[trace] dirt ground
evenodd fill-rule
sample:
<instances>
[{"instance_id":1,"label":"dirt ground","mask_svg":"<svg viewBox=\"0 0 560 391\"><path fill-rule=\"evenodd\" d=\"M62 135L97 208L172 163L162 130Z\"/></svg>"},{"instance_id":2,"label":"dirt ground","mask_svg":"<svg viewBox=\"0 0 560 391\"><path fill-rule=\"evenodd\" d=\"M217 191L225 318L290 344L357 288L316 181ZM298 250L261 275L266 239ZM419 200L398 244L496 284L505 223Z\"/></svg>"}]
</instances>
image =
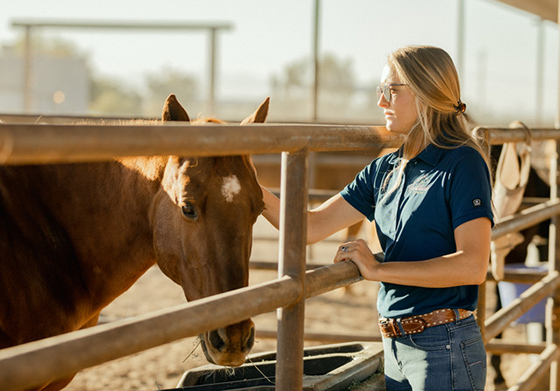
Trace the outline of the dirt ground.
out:
<instances>
[{"instance_id":1,"label":"dirt ground","mask_svg":"<svg viewBox=\"0 0 560 391\"><path fill-rule=\"evenodd\" d=\"M207 364L201 349L197 344L197 339L193 337L181 340L98 366L81 371L65 390L69 391L134 390L151 391L167 389L176 387L182 375L186 370ZM306 311L305 328L307 332L362 335L379 335L376 319L375 301L378 284L369 282L360 282L352 286L350 290L340 289L306 301ZM153 267L127 292L112 303L101 313L104 322L138 315L184 303L185 301L181 288L165 277L157 267ZM264 221L258 221L256 228L252 259L260 261L276 261L278 252L277 232ZM276 330L276 312L259 315L253 319L257 329L257 338L252 353L276 350L276 340L259 338L259 330ZM342 234L337 234L323 243L311 246L308 256L310 263L330 263L337 247L343 238ZM529 357L521 355L505 355L502 368L509 386L513 385L517 379L530 364ZM276 271L251 270L250 285L277 278ZM517 341L521 338L526 338L524 326L515 326L506 331L505 337ZM495 388L489 380L487 390L491 391ZM306 346L321 344L321 342L306 342ZM489 379L493 372L489 368Z\"/></svg>"}]
</instances>

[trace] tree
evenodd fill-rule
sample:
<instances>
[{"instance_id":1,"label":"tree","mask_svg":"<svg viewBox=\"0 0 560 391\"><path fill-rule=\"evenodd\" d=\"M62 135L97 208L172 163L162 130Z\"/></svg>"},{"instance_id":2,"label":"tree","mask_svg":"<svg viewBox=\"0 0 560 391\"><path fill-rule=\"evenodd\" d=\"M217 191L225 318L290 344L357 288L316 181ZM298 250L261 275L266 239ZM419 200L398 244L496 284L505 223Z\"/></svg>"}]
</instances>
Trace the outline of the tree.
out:
<instances>
[{"instance_id":1,"label":"tree","mask_svg":"<svg viewBox=\"0 0 560 391\"><path fill-rule=\"evenodd\" d=\"M320 59L319 68L319 82L318 111L321 117L335 117L344 115L351 107L354 92L355 76L351 59L344 60L331 53L327 53ZM299 59L285 66L283 73L279 76L273 76L272 81L273 94L276 100L276 105L289 112L291 116L308 118L311 111L311 101L313 81L313 63L307 59Z\"/></svg>"},{"instance_id":2,"label":"tree","mask_svg":"<svg viewBox=\"0 0 560 391\"><path fill-rule=\"evenodd\" d=\"M143 98L138 92L122 83L110 77L95 77L91 79L89 111L97 115L111 115L118 116L139 117L143 117Z\"/></svg>"},{"instance_id":3,"label":"tree","mask_svg":"<svg viewBox=\"0 0 560 391\"><path fill-rule=\"evenodd\" d=\"M75 43L66 39L56 36L50 37L40 34L33 34L31 41L31 52L35 55L39 55L45 57L63 58L78 57L87 58L87 54L81 51ZM17 55L24 56L26 40L23 35L9 48Z\"/></svg>"},{"instance_id":4,"label":"tree","mask_svg":"<svg viewBox=\"0 0 560 391\"><path fill-rule=\"evenodd\" d=\"M148 95L146 99L144 113L150 117L160 117L164 101L171 93L175 94L185 107L191 107L197 103L199 96L199 86L195 77L175 69L168 67L162 69L146 75L146 82L148 90Z\"/></svg>"}]
</instances>

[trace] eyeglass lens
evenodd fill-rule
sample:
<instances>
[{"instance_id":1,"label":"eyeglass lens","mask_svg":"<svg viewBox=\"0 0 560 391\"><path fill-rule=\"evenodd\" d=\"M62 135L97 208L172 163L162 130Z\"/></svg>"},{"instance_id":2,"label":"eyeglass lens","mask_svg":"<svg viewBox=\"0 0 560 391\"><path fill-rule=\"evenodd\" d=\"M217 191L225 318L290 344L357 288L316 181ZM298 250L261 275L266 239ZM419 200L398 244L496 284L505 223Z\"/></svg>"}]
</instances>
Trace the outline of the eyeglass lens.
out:
<instances>
[{"instance_id":1,"label":"eyeglass lens","mask_svg":"<svg viewBox=\"0 0 560 391\"><path fill-rule=\"evenodd\" d=\"M391 87L400 86L404 86L407 84L384 84L382 85L377 87L377 92L378 100L381 96L382 93L384 97L387 102L390 102L392 98Z\"/></svg>"},{"instance_id":2,"label":"eyeglass lens","mask_svg":"<svg viewBox=\"0 0 560 391\"><path fill-rule=\"evenodd\" d=\"M385 100L389 102L390 102L392 97L391 94L390 86L386 84L384 84L382 85L377 87L377 93L378 99L380 98L383 93L383 95Z\"/></svg>"}]
</instances>

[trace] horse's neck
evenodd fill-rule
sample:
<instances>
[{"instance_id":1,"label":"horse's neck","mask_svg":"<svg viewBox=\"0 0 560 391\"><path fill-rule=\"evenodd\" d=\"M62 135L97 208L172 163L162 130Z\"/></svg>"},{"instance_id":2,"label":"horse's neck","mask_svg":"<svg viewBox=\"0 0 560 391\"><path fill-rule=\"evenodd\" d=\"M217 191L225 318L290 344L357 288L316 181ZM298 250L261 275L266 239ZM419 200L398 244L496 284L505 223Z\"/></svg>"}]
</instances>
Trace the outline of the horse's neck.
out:
<instances>
[{"instance_id":1,"label":"horse's neck","mask_svg":"<svg viewBox=\"0 0 560 391\"><path fill-rule=\"evenodd\" d=\"M58 178L52 181L50 192L56 192L57 196L45 195L47 203L54 212L59 223L68 234L88 288L93 300L92 306L104 306L130 287L155 261L152 242L152 232L149 219L149 211L153 198L158 191L165 159L161 158L127 158L120 161L51 167L52 171L45 174L46 178ZM67 196L61 200L61 194Z\"/></svg>"},{"instance_id":2,"label":"horse's neck","mask_svg":"<svg viewBox=\"0 0 560 391\"><path fill-rule=\"evenodd\" d=\"M107 274L107 279L98 279L100 289L102 293L113 292L107 296L118 295L129 288L145 271L155 263L155 257L153 251L153 238L149 215L151 205L156 194L159 191L167 159L162 157L140 157L119 159L108 174L114 187L112 202L121 206L115 208L114 215L108 217L108 223L112 229L109 233L102 229L98 233L101 240L105 241L107 247L113 249L110 259L103 260L99 258L95 262L104 262L102 266ZM119 284L112 283L107 287L108 281L119 281ZM113 238L106 237L113 234Z\"/></svg>"},{"instance_id":3,"label":"horse's neck","mask_svg":"<svg viewBox=\"0 0 560 391\"><path fill-rule=\"evenodd\" d=\"M163 177L168 158L169 157L155 156L150 157L134 157L122 158L117 161L130 170L130 174L134 175L137 173L146 180L146 183L151 183L157 187L161 181Z\"/></svg>"}]
</instances>

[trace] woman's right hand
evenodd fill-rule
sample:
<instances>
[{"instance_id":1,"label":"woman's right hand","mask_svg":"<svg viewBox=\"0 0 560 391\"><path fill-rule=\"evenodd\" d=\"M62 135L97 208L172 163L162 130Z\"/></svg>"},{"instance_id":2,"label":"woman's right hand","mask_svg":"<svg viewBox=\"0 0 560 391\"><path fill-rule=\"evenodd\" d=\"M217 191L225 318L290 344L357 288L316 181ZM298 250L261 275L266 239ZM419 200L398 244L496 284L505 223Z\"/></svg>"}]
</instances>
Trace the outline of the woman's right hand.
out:
<instances>
[{"instance_id":1,"label":"woman's right hand","mask_svg":"<svg viewBox=\"0 0 560 391\"><path fill-rule=\"evenodd\" d=\"M337 263L345 261L353 261L359 269L362 277L367 280L377 280L376 275L377 275L376 270L380 264L377 260L364 239L359 239L358 240L345 243L341 246L340 246L335 255L333 262Z\"/></svg>"}]
</instances>

